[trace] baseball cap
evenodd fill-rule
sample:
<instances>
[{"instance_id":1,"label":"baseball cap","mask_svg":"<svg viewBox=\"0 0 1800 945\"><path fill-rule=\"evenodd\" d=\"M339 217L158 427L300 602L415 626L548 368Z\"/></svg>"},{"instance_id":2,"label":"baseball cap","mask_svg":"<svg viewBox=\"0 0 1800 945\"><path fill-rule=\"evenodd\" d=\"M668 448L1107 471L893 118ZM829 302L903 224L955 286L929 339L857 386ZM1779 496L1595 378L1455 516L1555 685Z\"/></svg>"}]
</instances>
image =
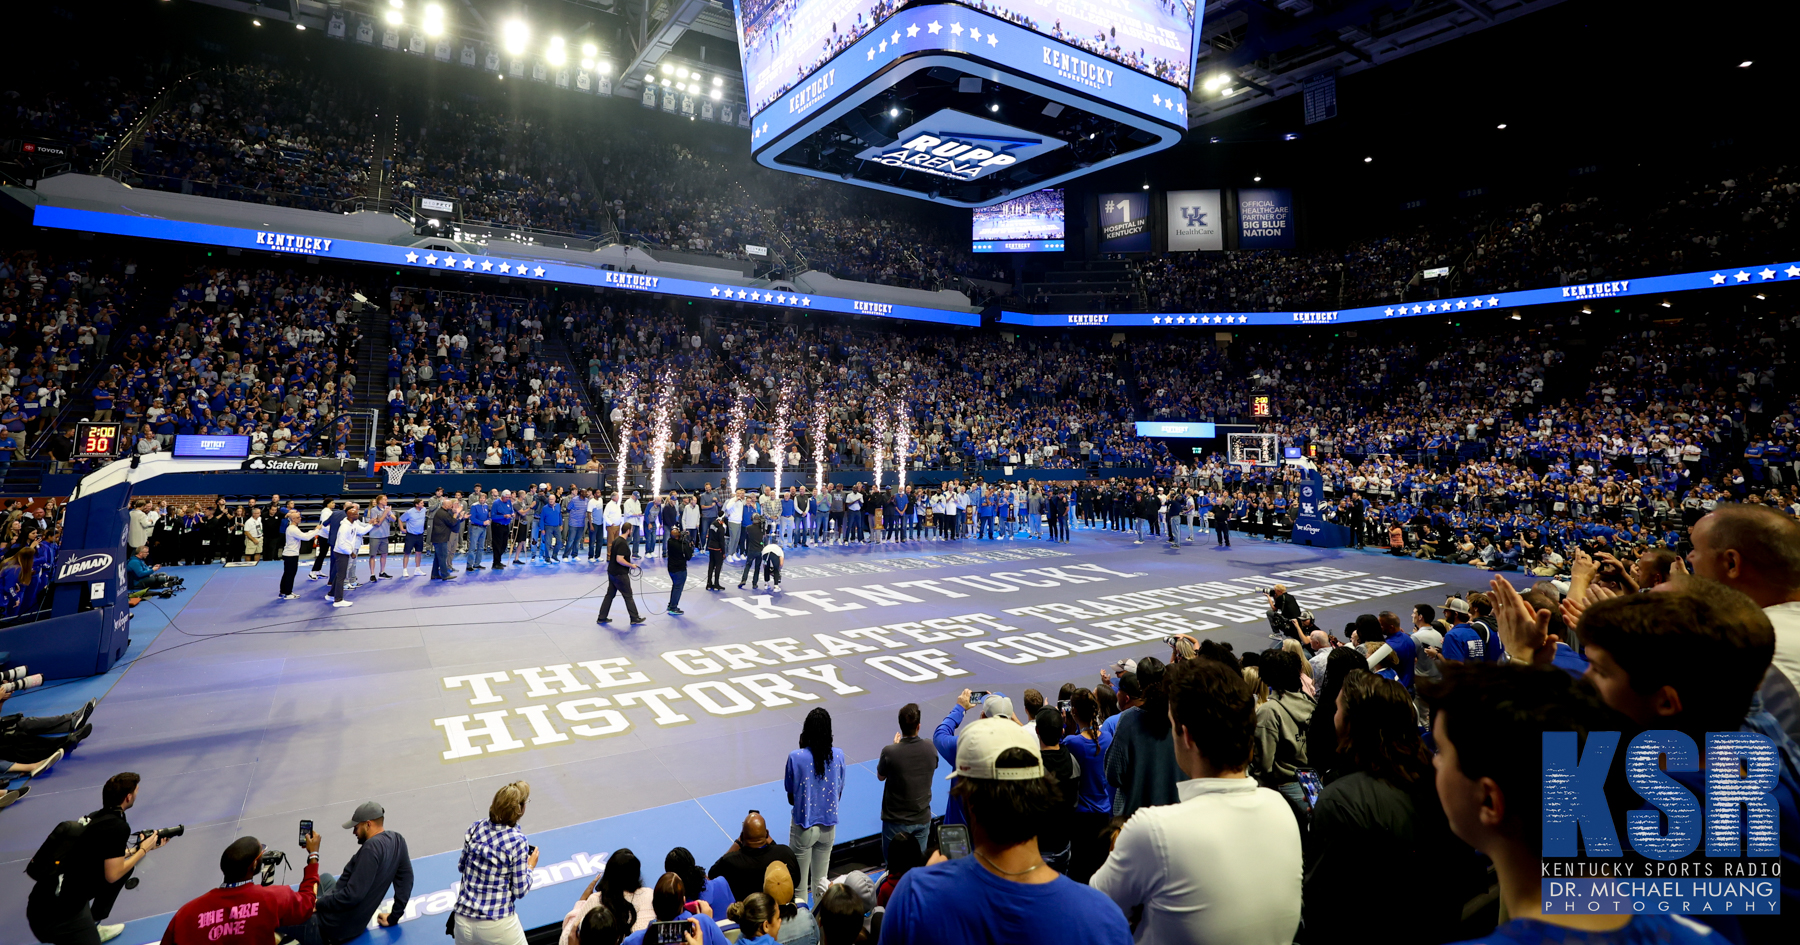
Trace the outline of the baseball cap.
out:
<instances>
[{"instance_id":1,"label":"baseball cap","mask_svg":"<svg viewBox=\"0 0 1800 945\"><path fill-rule=\"evenodd\" d=\"M862 870L853 870L841 878L839 882L856 895L866 909L874 909L878 903L876 885L870 876Z\"/></svg>"},{"instance_id":2,"label":"baseball cap","mask_svg":"<svg viewBox=\"0 0 1800 945\"><path fill-rule=\"evenodd\" d=\"M989 696L983 700L984 718L1003 718L1017 720L1010 698L996 694Z\"/></svg>"},{"instance_id":3,"label":"baseball cap","mask_svg":"<svg viewBox=\"0 0 1800 945\"><path fill-rule=\"evenodd\" d=\"M384 819L385 815L384 807L380 803L373 801L367 801L360 804L355 810L351 818L343 824L343 829L351 829L362 822Z\"/></svg>"},{"instance_id":4,"label":"baseball cap","mask_svg":"<svg viewBox=\"0 0 1800 945\"><path fill-rule=\"evenodd\" d=\"M1301 613L1301 619L1304 621L1314 621L1315 617L1312 611L1308 610L1303 610Z\"/></svg>"},{"instance_id":5,"label":"baseball cap","mask_svg":"<svg viewBox=\"0 0 1800 945\"><path fill-rule=\"evenodd\" d=\"M1123 658L1114 662L1109 668L1116 674L1131 673L1135 673L1137 669L1137 661L1129 658Z\"/></svg>"},{"instance_id":6,"label":"baseball cap","mask_svg":"<svg viewBox=\"0 0 1800 945\"><path fill-rule=\"evenodd\" d=\"M1437 629L1427 627L1414 631L1412 637L1417 645L1438 648L1442 648L1443 636Z\"/></svg>"},{"instance_id":7,"label":"baseball cap","mask_svg":"<svg viewBox=\"0 0 1800 945\"><path fill-rule=\"evenodd\" d=\"M957 738L957 758L954 770L947 778L964 777L994 780L1028 780L1043 776L1044 768L1034 729L1029 731L1013 722L1010 715L1005 718L984 718L964 727ZM1026 767L999 767L996 762L1001 754L1012 747L1029 750L1036 763Z\"/></svg>"},{"instance_id":8,"label":"baseball cap","mask_svg":"<svg viewBox=\"0 0 1800 945\"><path fill-rule=\"evenodd\" d=\"M768 864L765 874L762 891L772 899L779 906L791 903L794 897L794 883L790 872L784 863L777 860Z\"/></svg>"},{"instance_id":9,"label":"baseball cap","mask_svg":"<svg viewBox=\"0 0 1800 945\"><path fill-rule=\"evenodd\" d=\"M1469 604L1464 600L1460 598L1449 598L1444 606L1447 611L1468 615L1470 612Z\"/></svg>"}]
</instances>

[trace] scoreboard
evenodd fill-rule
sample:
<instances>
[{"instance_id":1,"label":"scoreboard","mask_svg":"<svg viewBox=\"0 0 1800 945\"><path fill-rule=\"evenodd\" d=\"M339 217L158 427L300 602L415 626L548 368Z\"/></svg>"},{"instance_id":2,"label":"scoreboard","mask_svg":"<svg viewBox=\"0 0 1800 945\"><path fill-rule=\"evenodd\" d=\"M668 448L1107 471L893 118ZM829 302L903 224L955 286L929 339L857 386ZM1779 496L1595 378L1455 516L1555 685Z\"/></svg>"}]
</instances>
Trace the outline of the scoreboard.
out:
<instances>
[{"instance_id":1,"label":"scoreboard","mask_svg":"<svg viewBox=\"0 0 1800 945\"><path fill-rule=\"evenodd\" d=\"M1253 395L1251 405L1251 416L1261 418L1272 417L1272 397L1268 395Z\"/></svg>"},{"instance_id":2,"label":"scoreboard","mask_svg":"<svg viewBox=\"0 0 1800 945\"><path fill-rule=\"evenodd\" d=\"M85 459L116 457L128 440L123 424L114 422L81 421L77 426L75 457Z\"/></svg>"},{"instance_id":3,"label":"scoreboard","mask_svg":"<svg viewBox=\"0 0 1800 945\"><path fill-rule=\"evenodd\" d=\"M1108 0L1102 3L1033 0L734 0L747 94L753 156L770 168L967 207L985 207L1175 145L1187 129L1188 93L1204 4L1163 0Z\"/></svg>"}]
</instances>

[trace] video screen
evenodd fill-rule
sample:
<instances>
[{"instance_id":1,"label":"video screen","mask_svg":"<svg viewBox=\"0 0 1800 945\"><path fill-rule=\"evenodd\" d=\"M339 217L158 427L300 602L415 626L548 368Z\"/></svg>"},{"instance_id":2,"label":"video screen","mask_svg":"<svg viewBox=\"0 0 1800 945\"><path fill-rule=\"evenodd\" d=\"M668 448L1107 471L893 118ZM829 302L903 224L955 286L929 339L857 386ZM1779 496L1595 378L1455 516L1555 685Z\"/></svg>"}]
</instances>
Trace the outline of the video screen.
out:
<instances>
[{"instance_id":1,"label":"video screen","mask_svg":"<svg viewBox=\"0 0 1800 945\"><path fill-rule=\"evenodd\" d=\"M1063 251L1065 236L1065 216L1064 189L1053 187L987 207L973 209L972 252L1018 252Z\"/></svg>"},{"instance_id":2,"label":"video screen","mask_svg":"<svg viewBox=\"0 0 1800 945\"><path fill-rule=\"evenodd\" d=\"M1191 86L1197 0L1006 0L998 3L970 0L961 4L1187 89ZM802 83L820 67L900 10L927 0L736 0L737 25L744 68L748 106L753 116Z\"/></svg>"}]
</instances>

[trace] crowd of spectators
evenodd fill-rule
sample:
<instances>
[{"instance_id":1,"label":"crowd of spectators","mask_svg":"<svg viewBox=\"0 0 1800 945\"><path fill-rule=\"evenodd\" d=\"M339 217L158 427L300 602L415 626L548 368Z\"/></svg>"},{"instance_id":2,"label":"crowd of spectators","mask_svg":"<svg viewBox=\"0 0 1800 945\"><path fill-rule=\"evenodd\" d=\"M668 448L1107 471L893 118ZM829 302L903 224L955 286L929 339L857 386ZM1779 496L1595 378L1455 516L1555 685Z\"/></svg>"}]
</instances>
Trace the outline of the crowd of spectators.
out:
<instances>
[{"instance_id":1,"label":"crowd of spectators","mask_svg":"<svg viewBox=\"0 0 1800 945\"><path fill-rule=\"evenodd\" d=\"M576 136L547 119L521 116L465 101L433 100L428 102L416 127L408 126L395 154L392 182L400 196L453 197L459 200L464 220L502 226L551 230L591 237L607 232L606 209L586 179L585 161Z\"/></svg>"},{"instance_id":2,"label":"crowd of spectators","mask_svg":"<svg viewBox=\"0 0 1800 945\"><path fill-rule=\"evenodd\" d=\"M581 383L558 358L546 353L544 320L551 307L543 300L435 290L393 290L389 320L390 350L386 361L388 436L380 457L387 462L412 461L420 471L460 471L466 468L590 468L592 419L582 401Z\"/></svg>"},{"instance_id":3,"label":"crowd of spectators","mask_svg":"<svg viewBox=\"0 0 1800 945\"><path fill-rule=\"evenodd\" d=\"M352 199L368 195L372 174L376 108L367 85L338 77L247 65L203 72L179 86L167 108L153 118L133 156L132 167L140 187L332 212L348 212Z\"/></svg>"},{"instance_id":4,"label":"crowd of spectators","mask_svg":"<svg viewBox=\"0 0 1800 945\"><path fill-rule=\"evenodd\" d=\"M9 88L0 92L0 132L9 137L41 139L66 147L73 169L82 172L91 171L123 138L157 94L153 78L126 79L114 74L93 75L82 72L80 79L67 73L54 81L41 83L38 89ZM72 71L80 71L80 66L72 64Z\"/></svg>"},{"instance_id":5,"label":"crowd of spectators","mask_svg":"<svg viewBox=\"0 0 1800 945\"><path fill-rule=\"evenodd\" d=\"M1692 271L1743 260L1787 258L1795 246L1787 230L1800 190L1794 167L1762 166L1738 176L1672 184L1660 192L1638 192L1636 202L1617 197L1604 199L1577 188L1561 200L1543 201L1351 242L1344 247L1313 251L1264 250L1152 255L1136 263L1154 311L1236 311L1333 309L1453 295L1473 295ZM1425 283L1422 271L1442 267L1454 270L1443 283Z\"/></svg>"}]
</instances>

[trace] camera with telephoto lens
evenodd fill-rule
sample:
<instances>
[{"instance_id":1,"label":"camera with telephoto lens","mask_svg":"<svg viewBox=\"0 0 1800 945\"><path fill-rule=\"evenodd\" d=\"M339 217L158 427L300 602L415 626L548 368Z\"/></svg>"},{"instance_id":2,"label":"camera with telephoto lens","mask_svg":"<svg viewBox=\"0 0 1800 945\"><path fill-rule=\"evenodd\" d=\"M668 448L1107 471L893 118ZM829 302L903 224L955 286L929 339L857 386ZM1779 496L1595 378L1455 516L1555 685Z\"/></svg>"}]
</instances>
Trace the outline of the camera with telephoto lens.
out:
<instances>
[{"instance_id":1,"label":"camera with telephoto lens","mask_svg":"<svg viewBox=\"0 0 1800 945\"><path fill-rule=\"evenodd\" d=\"M185 825L178 825L174 827L139 831L135 836L133 846L135 846L153 834L164 840L182 836L185 832Z\"/></svg>"},{"instance_id":2,"label":"camera with telephoto lens","mask_svg":"<svg viewBox=\"0 0 1800 945\"><path fill-rule=\"evenodd\" d=\"M287 856L284 852L273 850L265 850L258 861L261 872L259 879L259 884L266 887L274 884L274 874L277 866L288 866Z\"/></svg>"}]
</instances>

